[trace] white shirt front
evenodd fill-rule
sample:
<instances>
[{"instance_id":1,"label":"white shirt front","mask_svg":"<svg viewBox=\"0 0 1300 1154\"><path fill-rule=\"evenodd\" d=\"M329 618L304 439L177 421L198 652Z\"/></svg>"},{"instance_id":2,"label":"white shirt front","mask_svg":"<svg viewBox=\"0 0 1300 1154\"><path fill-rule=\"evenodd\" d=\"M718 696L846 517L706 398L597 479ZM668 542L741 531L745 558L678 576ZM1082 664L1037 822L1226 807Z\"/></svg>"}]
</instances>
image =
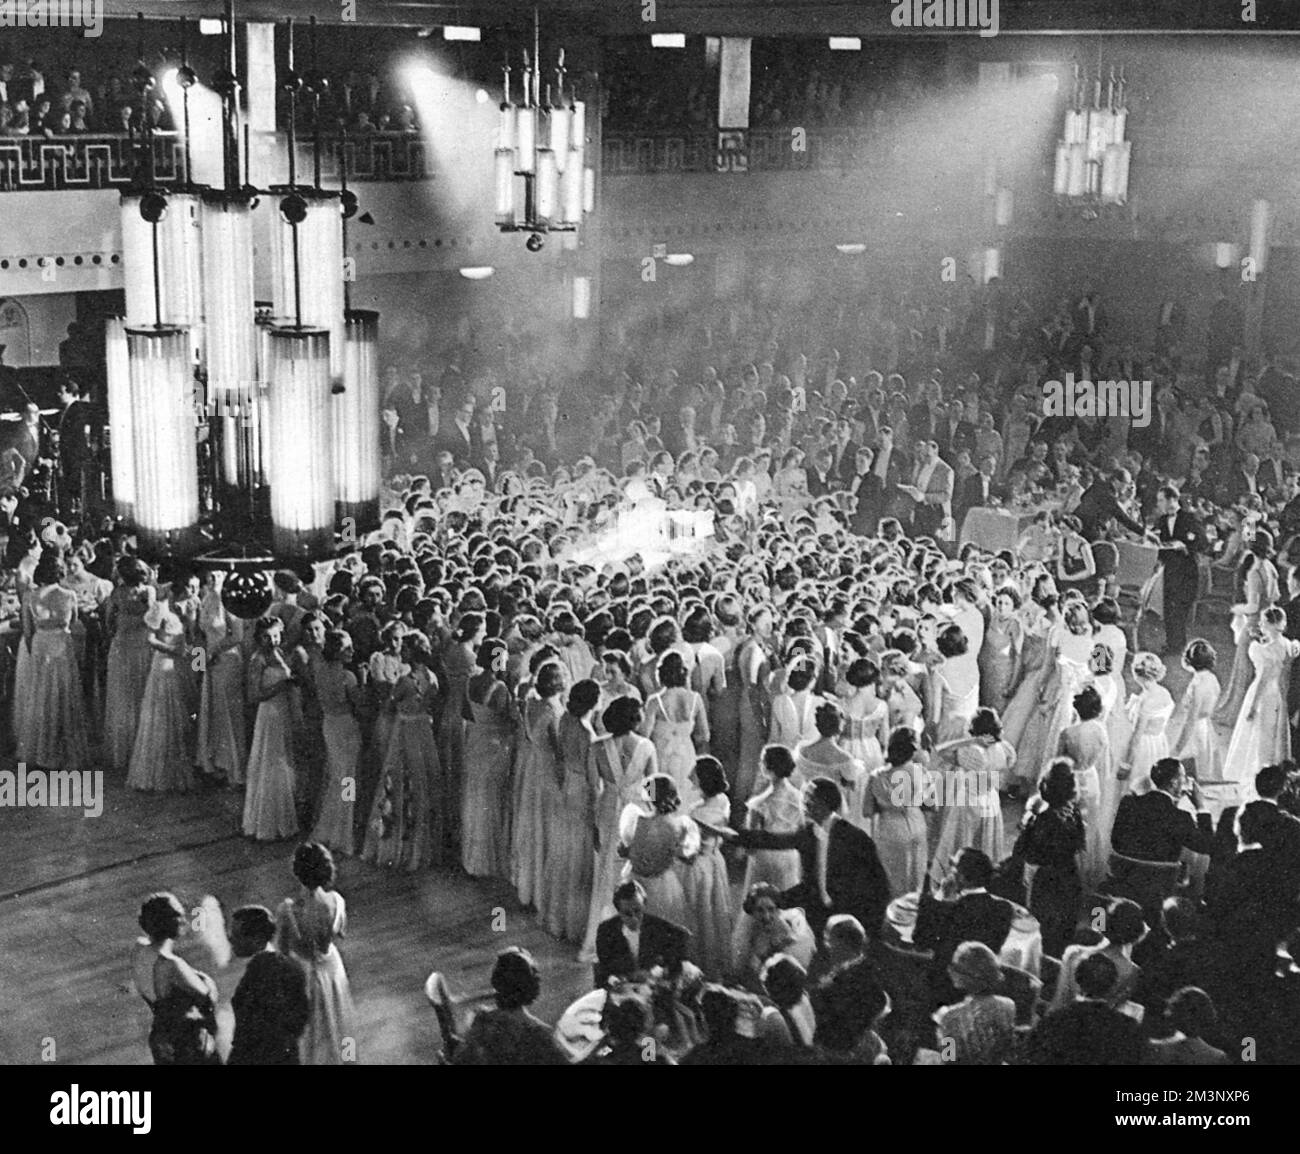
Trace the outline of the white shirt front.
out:
<instances>
[{"instance_id":1,"label":"white shirt front","mask_svg":"<svg viewBox=\"0 0 1300 1154\"><path fill-rule=\"evenodd\" d=\"M622 928L623 935L629 946L634 960L639 960L639 945L641 934L640 930L633 931L625 923Z\"/></svg>"}]
</instances>

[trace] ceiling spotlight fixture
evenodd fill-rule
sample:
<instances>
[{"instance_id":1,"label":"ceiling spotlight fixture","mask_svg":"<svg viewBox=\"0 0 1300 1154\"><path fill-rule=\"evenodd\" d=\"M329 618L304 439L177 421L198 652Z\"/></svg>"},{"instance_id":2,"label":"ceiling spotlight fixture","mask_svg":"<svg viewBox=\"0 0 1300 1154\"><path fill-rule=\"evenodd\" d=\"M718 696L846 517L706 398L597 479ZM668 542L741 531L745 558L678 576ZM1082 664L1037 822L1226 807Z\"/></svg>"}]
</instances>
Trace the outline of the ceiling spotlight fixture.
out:
<instances>
[{"instance_id":1,"label":"ceiling spotlight fixture","mask_svg":"<svg viewBox=\"0 0 1300 1154\"><path fill-rule=\"evenodd\" d=\"M459 268L459 273L463 278L474 281L487 279L492 276L495 270L493 266L472 266Z\"/></svg>"},{"instance_id":2,"label":"ceiling spotlight fixture","mask_svg":"<svg viewBox=\"0 0 1300 1154\"><path fill-rule=\"evenodd\" d=\"M222 35L224 32L224 21L219 18L201 18L199 21L199 30L201 35L209 36L212 35Z\"/></svg>"},{"instance_id":3,"label":"ceiling spotlight fixture","mask_svg":"<svg viewBox=\"0 0 1300 1154\"><path fill-rule=\"evenodd\" d=\"M866 243L842 243L835 246L838 252L845 255L862 255L866 250Z\"/></svg>"},{"instance_id":4,"label":"ceiling spotlight fixture","mask_svg":"<svg viewBox=\"0 0 1300 1154\"><path fill-rule=\"evenodd\" d=\"M473 26L466 26L448 25L443 28L444 39L448 41L458 41L477 42L481 41L481 28Z\"/></svg>"},{"instance_id":5,"label":"ceiling spotlight fixture","mask_svg":"<svg viewBox=\"0 0 1300 1154\"><path fill-rule=\"evenodd\" d=\"M829 37L829 46L830 50L842 51L860 51L863 43L859 37Z\"/></svg>"},{"instance_id":6,"label":"ceiling spotlight fixture","mask_svg":"<svg viewBox=\"0 0 1300 1154\"><path fill-rule=\"evenodd\" d=\"M554 86L542 79L539 20L535 10L531 52L525 50L518 99L512 91L510 64L504 65L503 91L495 153L495 217L500 232L528 232L527 248L531 253L541 250L544 233L575 233L593 206L593 184L586 161L586 102L577 99L573 85L566 83L565 50L559 49Z\"/></svg>"},{"instance_id":7,"label":"ceiling spotlight fixture","mask_svg":"<svg viewBox=\"0 0 1300 1154\"><path fill-rule=\"evenodd\" d=\"M674 49L682 49L686 47L686 36L682 33L660 33L651 35L651 43L653 48Z\"/></svg>"},{"instance_id":8,"label":"ceiling spotlight fixture","mask_svg":"<svg viewBox=\"0 0 1300 1154\"><path fill-rule=\"evenodd\" d=\"M527 240L525 247L529 252L534 253L540 252L544 245L544 237L539 233L531 233Z\"/></svg>"},{"instance_id":9,"label":"ceiling spotlight fixture","mask_svg":"<svg viewBox=\"0 0 1300 1154\"><path fill-rule=\"evenodd\" d=\"M685 253L673 253L664 257L664 260L667 265L674 267L685 267L690 265L694 262L694 258L693 254Z\"/></svg>"}]
</instances>

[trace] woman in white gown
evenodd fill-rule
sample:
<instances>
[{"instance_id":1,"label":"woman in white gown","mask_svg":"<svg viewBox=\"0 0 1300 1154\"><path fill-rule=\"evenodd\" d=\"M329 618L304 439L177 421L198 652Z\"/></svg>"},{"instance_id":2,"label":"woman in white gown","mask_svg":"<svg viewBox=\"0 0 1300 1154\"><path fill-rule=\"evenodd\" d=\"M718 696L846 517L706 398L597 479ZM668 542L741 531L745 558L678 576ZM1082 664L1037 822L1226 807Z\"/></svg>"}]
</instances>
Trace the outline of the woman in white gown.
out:
<instances>
[{"instance_id":1,"label":"woman in white gown","mask_svg":"<svg viewBox=\"0 0 1300 1154\"><path fill-rule=\"evenodd\" d=\"M677 784L678 794L687 808L701 800L695 787L690 780L696 757L707 752L710 735L707 713L701 695L687 687L688 673L683 656L677 650L669 650L660 657L657 667L657 678L660 689L646 701L641 731L653 741L656 749L659 772L670 775Z\"/></svg>"},{"instance_id":2,"label":"woman in white gown","mask_svg":"<svg viewBox=\"0 0 1300 1154\"><path fill-rule=\"evenodd\" d=\"M1080 858L1079 871L1086 887L1095 885L1106 876L1109 853L1109 832L1103 800L1107 792L1102 783L1114 777L1108 732L1102 719L1103 703L1097 685L1084 686L1075 696L1073 706L1077 721L1063 730L1058 740L1057 753L1072 762L1076 791L1075 796L1085 830L1085 846Z\"/></svg>"},{"instance_id":3,"label":"woman in white gown","mask_svg":"<svg viewBox=\"0 0 1300 1154\"><path fill-rule=\"evenodd\" d=\"M818 706L814 717L819 739L800 746L795 754L796 776L805 781L818 777L825 777L838 784L844 801L840 814L854 825L863 826L866 820L863 815L863 793L867 771L862 762L847 752L840 741L843 725L843 717L839 707L834 701L823 701Z\"/></svg>"},{"instance_id":4,"label":"woman in white gown","mask_svg":"<svg viewBox=\"0 0 1300 1154\"><path fill-rule=\"evenodd\" d=\"M1251 786L1254 774L1262 767L1279 763L1291 757L1291 734L1286 705L1292 663L1300 653L1300 642L1285 637L1286 615L1282 609L1275 607L1263 610L1260 619L1261 640L1250 642L1249 658L1255 670L1255 676L1247 692L1229 743L1223 772L1225 779Z\"/></svg>"},{"instance_id":5,"label":"woman in white gown","mask_svg":"<svg viewBox=\"0 0 1300 1154\"><path fill-rule=\"evenodd\" d=\"M22 645L27 651L23 681L15 690L28 696L28 704L17 715L17 760L49 770L81 771L90 765L86 702L71 629L77 614L76 594L58 584L65 575L63 563L54 551L44 551L35 569L32 588L25 592L22 603Z\"/></svg>"},{"instance_id":6,"label":"woman in white gown","mask_svg":"<svg viewBox=\"0 0 1300 1154\"><path fill-rule=\"evenodd\" d=\"M198 730L198 762L205 773L232 786L242 784L245 779L248 749L245 709L245 669L244 646L246 623L225 610L220 597L220 574L214 574L202 597L199 618L206 648L206 666L201 691Z\"/></svg>"},{"instance_id":7,"label":"woman in white gown","mask_svg":"<svg viewBox=\"0 0 1300 1154\"><path fill-rule=\"evenodd\" d=\"M242 832L259 840L274 840L297 835L299 828L294 799L295 769L293 746L293 723L290 696L293 685L291 672L280 648L284 626L280 617L264 616L254 626L256 650L249 661L246 687L250 703L258 706L252 744L248 762Z\"/></svg>"},{"instance_id":8,"label":"woman in white gown","mask_svg":"<svg viewBox=\"0 0 1300 1154\"><path fill-rule=\"evenodd\" d=\"M941 628L935 645L943 662L931 670L927 682L927 728L936 744L963 739L979 705L979 677L977 664L962 660L968 651L968 640L959 625L951 624Z\"/></svg>"},{"instance_id":9,"label":"woman in white gown","mask_svg":"<svg viewBox=\"0 0 1300 1154\"><path fill-rule=\"evenodd\" d=\"M154 651L153 663L141 705L136 737L128 769L127 784L137 790L163 792L184 792L194 789L196 750L193 712L197 704L192 695L194 685L190 675L192 657L186 640L184 622L177 612L175 601L186 595L186 580L179 577L169 588L171 599L157 601L144 620L152 631L150 644Z\"/></svg>"},{"instance_id":10,"label":"woman in white gown","mask_svg":"<svg viewBox=\"0 0 1300 1154\"><path fill-rule=\"evenodd\" d=\"M1251 683L1253 668L1248 649L1258 635L1262 612L1277 603L1280 593L1277 569L1269 558L1273 547L1271 535L1263 530L1255 530L1238 573L1242 600L1232 607L1232 628L1235 645L1233 663L1228 683L1224 688L1214 714L1215 723L1224 727L1232 727L1237 723L1247 691Z\"/></svg>"},{"instance_id":11,"label":"woman in white gown","mask_svg":"<svg viewBox=\"0 0 1300 1154\"><path fill-rule=\"evenodd\" d=\"M1188 644L1182 658L1183 667L1192 675L1169 724L1170 756L1192 763L1198 781L1216 781L1222 779L1224 764L1223 748L1212 718L1222 689L1215 673L1216 651L1203 639L1197 638Z\"/></svg>"},{"instance_id":12,"label":"woman in white gown","mask_svg":"<svg viewBox=\"0 0 1300 1154\"><path fill-rule=\"evenodd\" d=\"M698 758L693 773L697 789L704 799L691 810L690 817L700 828L700 849L695 858L681 867L684 896L696 934L691 943L691 956L708 980L721 981L730 970L733 928L729 879L726 862L721 853L720 838L713 830L727 827L730 819L729 783L720 762L710 755Z\"/></svg>"},{"instance_id":13,"label":"woman in white gown","mask_svg":"<svg viewBox=\"0 0 1300 1154\"><path fill-rule=\"evenodd\" d=\"M321 710L326 762L319 807L311 838L335 852L351 856L354 851L354 810L360 761L363 744L357 714L363 703L363 696L355 675L348 667L353 655L353 641L344 630L331 630L326 636L322 650L323 662L314 669L315 695Z\"/></svg>"},{"instance_id":14,"label":"woman in white gown","mask_svg":"<svg viewBox=\"0 0 1300 1154\"><path fill-rule=\"evenodd\" d=\"M870 824L863 807L866 789L866 778L885 764L884 749L889 737L889 706L876 694L880 678L880 665L868 658L858 658L850 663L845 673L842 698L843 718L842 746L846 753L860 762L864 770L864 778L858 785L856 796L851 798L846 792L843 814L853 823L865 829Z\"/></svg>"},{"instance_id":15,"label":"woman in white gown","mask_svg":"<svg viewBox=\"0 0 1300 1154\"><path fill-rule=\"evenodd\" d=\"M804 824L801 782L796 775L796 763L792 752L784 746L770 745L763 749L760 760L762 768L759 792L746 804L745 827L773 832L794 832ZM743 888L744 893L760 882L769 882L782 891L791 888L799 882L801 874L800 860L797 850L749 850Z\"/></svg>"},{"instance_id":16,"label":"woman in white gown","mask_svg":"<svg viewBox=\"0 0 1300 1154\"><path fill-rule=\"evenodd\" d=\"M1128 638L1119 624L1121 617L1119 605L1113 598L1105 597L1092 608L1092 615L1096 628L1093 638L1093 680L1103 701L1103 719L1108 731L1112 753L1125 749L1131 734L1130 726L1124 706L1127 699L1127 688L1124 675L1128 657ZM1096 648L1103 644L1109 652L1109 668L1099 673L1096 663ZM1109 680L1109 688L1097 681L1103 675Z\"/></svg>"},{"instance_id":17,"label":"woman in white gown","mask_svg":"<svg viewBox=\"0 0 1300 1154\"><path fill-rule=\"evenodd\" d=\"M869 775L865 793L865 812L873 820L870 832L889 880L892 897L918 892L922 886L928 859L928 830L922 807L925 797L926 774L915 731L911 727L899 726L890 736L887 747L887 764Z\"/></svg>"},{"instance_id":18,"label":"woman in white gown","mask_svg":"<svg viewBox=\"0 0 1300 1154\"><path fill-rule=\"evenodd\" d=\"M805 654L799 653L791 659L787 669L772 674L773 689L768 737L769 744L785 745L793 749L800 745L817 739L815 713L822 700L811 690L818 674L816 663Z\"/></svg>"},{"instance_id":19,"label":"woman in white gown","mask_svg":"<svg viewBox=\"0 0 1300 1154\"><path fill-rule=\"evenodd\" d=\"M602 785L596 813L597 859L586 932L579 960L594 961L596 932L601 922L614 915L613 893L620 881L624 863L619 853L619 834L621 818L625 810L640 804L645 779L657 773L657 755L653 742L636 732L642 720L642 706L634 696L614 699L605 709L602 720L607 735L593 743L591 756Z\"/></svg>"},{"instance_id":20,"label":"woman in white gown","mask_svg":"<svg viewBox=\"0 0 1300 1154\"><path fill-rule=\"evenodd\" d=\"M1129 699L1127 710L1132 727L1132 736L1120 760L1119 778L1121 783L1119 791L1147 792L1150 788L1149 773L1154 763L1169 754L1167 726L1174 709L1172 697L1162 684L1167 669L1154 653L1138 653L1134 659L1132 672L1140 690Z\"/></svg>"},{"instance_id":21,"label":"woman in white gown","mask_svg":"<svg viewBox=\"0 0 1300 1154\"><path fill-rule=\"evenodd\" d=\"M108 598L105 611L107 635L111 638L105 680L104 758L113 769L128 769L134 744L140 709L153 659L153 650L150 645L151 630L144 620L156 600L148 567L136 558L126 557L119 562L117 570L121 583Z\"/></svg>"},{"instance_id":22,"label":"woman in white gown","mask_svg":"<svg viewBox=\"0 0 1300 1154\"><path fill-rule=\"evenodd\" d=\"M938 757L955 757L956 769L943 768L940 778L943 787L939 792L943 816L931 864L931 873L941 875L956 852L967 847L980 848L995 864L1002 859L1004 838L1000 788L1016 758L1015 750L1002 737L1001 722L995 710L981 707L970 721L968 736L935 749Z\"/></svg>"},{"instance_id":23,"label":"woman in white gown","mask_svg":"<svg viewBox=\"0 0 1300 1154\"><path fill-rule=\"evenodd\" d=\"M346 935L346 906L342 895L333 890L335 867L329 849L317 843L304 843L295 852L292 869L302 888L296 897L284 899L277 912L276 950L299 961L306 970L309 1011L308 1023L299 1045L303 1065L338 1065L358 1062L354 1012L346 970L335 942Z\"/></svg>"},{"instance_id":24,"label":"woman in white gown","mask_svg":"<svg viewBox=\"0 0 1300 1154\"><path fill-rule=\"evenodd\" d=\"M1074 697L1083 686L1093 679L1090 664L1094 648L1093 623L1086 603L1076 598L1063 606L1063 623L1054 629L1048 640L1049 653L1055 654L1054 672L1043 690L1048 713L1048 724L1044 754L1048 757L1055 756L1061 732L1072 723L1074 715Z\"/></svg>"},{"instance_id":25,"label":"woman in white gown","mask_svg":"<svg viewBox=\"0 0 1300 1154\"><path fill-rule=\"evenodd\" d=\"M626 877L638 881L646 891L646 912L686 928L694 935L698 928L686 903L682 882L683 864L692 861L700 850L700 830L693 820L679 813L680 800L673 777L660 773L645 781L642 792L649 808L628 808L621 818L620 842L627 860Z\"/></svg>"}]
</instances>

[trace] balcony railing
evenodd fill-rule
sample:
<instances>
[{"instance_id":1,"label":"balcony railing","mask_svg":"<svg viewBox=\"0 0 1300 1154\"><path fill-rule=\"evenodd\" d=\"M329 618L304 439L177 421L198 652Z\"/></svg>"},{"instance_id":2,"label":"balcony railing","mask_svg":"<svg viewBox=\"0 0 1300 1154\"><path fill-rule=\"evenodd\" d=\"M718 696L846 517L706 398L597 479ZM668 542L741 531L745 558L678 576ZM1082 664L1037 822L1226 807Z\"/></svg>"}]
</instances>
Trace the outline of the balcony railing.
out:
<instances>
[{"instance_id":1,"label":"balcony railing","mask_svg":"<svg viewBox=\"0 0 1300 1154\"><path fill-rule=\"evenodd\" d=\"M80 135L64 137L0 137L0 191L47 191L121 188L129 184L137 164L138 146L126 135ZM322 179L337 184L344 156L350 182L425 180L431 177L423 137L401 133L376 133L370 135L326 138L322 152ZM156 179L165 186L186 180L185 147L175 134L156 133L150 143ZM270 135L255 143L254 178L260 184L284 183L288 176L285 138ZM298 171L301 177L313 173L311 143L298 142Z\"/></svg>"},{"instance_id":2,"label":"balcony railing","mask_svg":"<svg viewBox=\"0 0 1300 1154\"><path fill-rule=\"evenodd\" d=\"M855 169L889 162L897 150L908 147L907 137L899 130L863 127L829 128L791 127L756 128L743 132L726 131L666 133L605 133L603 139L603 176L622 176L677 173L740 172L770 172Z\"/></svg>"}]
</instances>

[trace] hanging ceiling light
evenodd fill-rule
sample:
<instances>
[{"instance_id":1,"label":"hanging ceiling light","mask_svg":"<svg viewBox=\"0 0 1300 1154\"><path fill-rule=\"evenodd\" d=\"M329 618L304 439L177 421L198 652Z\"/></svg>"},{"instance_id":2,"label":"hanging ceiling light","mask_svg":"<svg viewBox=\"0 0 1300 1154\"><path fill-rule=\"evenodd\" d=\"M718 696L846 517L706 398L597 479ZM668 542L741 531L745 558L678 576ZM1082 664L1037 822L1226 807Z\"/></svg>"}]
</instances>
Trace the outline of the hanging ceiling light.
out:
<instances>
[{"instance_id":1,"label":"hanging ceiling light","mask_svg":"<svg viewBox=\"0 0 1300 1154\"><path fill-rule=\"evenodd\" d=\"M343 369L344 389L333 397L334 471L338 524L356 531L378 526L381 465L379 413L381 405L377 351L379 313L354 309L347 314Z\"/></svg>"},{"instance_id":2,"label":"hanging ceiling light","mask_svg":"<svg viewBox=\"0 0 1300 1154\"><path fill-rule=\"evenodd\" d=\"M269 329L269 402L270 453L268 463L273 544L276 557L311 558L332 553L335 527L335 497L330 340L329 330L297 325Z\"/></svg>"},{"instance_id":3,"label":"hanging ceiling light","mask_svg":"<svg viewBox=\"0 0 1300 1154\"><path fill-rule=\"evenodd\" d=\"M532 53L524 53L520 103L513 102L510 65L504 67L503 94L494 156L496 225L503 232L529 232L528 251L540 251L544 234L551 232L575 232L594 205L594 177L586 162L586 106L566 83L563 49L559 53L554 90L549 83L543 85L538 17L535 11Z\"/></svg>"},{"instance_id":4,"label":"hanging ceiling light","mask_svg":"<svg viewBox=\"0 0 1300 1154\"><path fill-rule=\"evenodd\" d=\"M1057 143L1053 176L1053 194L1063 203L1079 209L1087 216L1095 218L1101 207L1124 204L1127 200L1131 142L1125 138L1127 121L1126 86L1122 68L1117 76L1112 67L1104 94L1100 60L1093 84L1091 105L1087 100L1087 82L1076 65L1073 99L1065 114L1063 135Z\"/></svg>"},{"instance_id":5,"label":"hanging ceiling light","mask_svg":"<svg viewBox=\"0 0 1300 1154\"><path fill-rule=\"evenodd\" d=\"M193 380L189 333L184 327L157 325L126 328L129 364L131 435L133 439L134 490L133 521L142 550L155 556L189 556L201 543Z\"/></svg>"},{"instance_id":6,"label":"hanging ceiling light","mask_svg":"<svg viewBox=\"0 0 1300 1154\"><path fill-rule=\"evenodd\" d=\"M106 377L109 420L110 471L116 515L127 521L133 520L135 496L134 457L134 433L131 420L130 367L125 323L119 318L111 318L106 323Z\"/></svg>"}]
</instances>

